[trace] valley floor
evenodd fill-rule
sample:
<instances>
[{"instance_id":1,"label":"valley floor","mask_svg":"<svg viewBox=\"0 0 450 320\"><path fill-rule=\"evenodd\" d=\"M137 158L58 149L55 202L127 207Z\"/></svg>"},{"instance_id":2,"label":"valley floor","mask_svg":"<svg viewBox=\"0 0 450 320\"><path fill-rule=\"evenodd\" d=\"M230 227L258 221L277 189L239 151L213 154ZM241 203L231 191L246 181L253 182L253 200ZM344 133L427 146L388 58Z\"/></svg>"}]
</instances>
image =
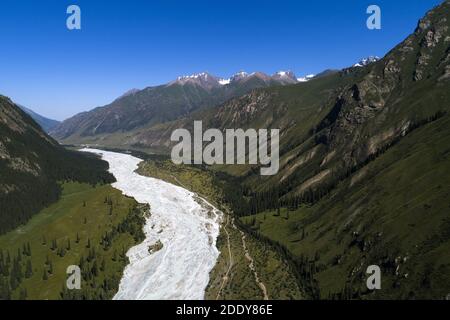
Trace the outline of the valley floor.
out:
<instances>
[{"instance_id":1,"label":"valley floor","mask_svg":"<svg viewBox=\"0 0 450 320\"><path fill-rule=\"evenodd\" d=\"M114 298L119 299L183 300L188 299L192 300L203 299L205 290L208 283L209 273L216 263L219 254L216 244L222 213L198 196L183 188L160 180L140 175L134 171L142 160L127 154L90 149L82 149L101 155L104 160L108 161L110 172L114 174L117 180L112 186L120 190L126 195L133 197L136 201L150 205L151 213L146 219L144 229L145 237L144 241L128 250L127 255L130 261L126 268L117 293Z\"/></svg>"},{"instance_id":2,"label":"valley floor","mask_svg":"<svg viewBox=\"0 0 450 320\"><path fill-rule=\"evenodd\" d=\"M243 231L236 225L228 207L221 202L221 190L213 184L213 180L209 173L198 168L187 166L174 166L169 162L148 160L140 164L139 173L168 181L186 188L207 199L213 204L222 209L226 216L222 224L221 231L217 241L217 246L220 252L217 263L210 273L210 278L206 293L205 298L214 300L221 299L229 300L234 299L303 299L305 296L300 289L290 266L277 251L268 244L259 241Z\"/></svg>"}]
</instances>

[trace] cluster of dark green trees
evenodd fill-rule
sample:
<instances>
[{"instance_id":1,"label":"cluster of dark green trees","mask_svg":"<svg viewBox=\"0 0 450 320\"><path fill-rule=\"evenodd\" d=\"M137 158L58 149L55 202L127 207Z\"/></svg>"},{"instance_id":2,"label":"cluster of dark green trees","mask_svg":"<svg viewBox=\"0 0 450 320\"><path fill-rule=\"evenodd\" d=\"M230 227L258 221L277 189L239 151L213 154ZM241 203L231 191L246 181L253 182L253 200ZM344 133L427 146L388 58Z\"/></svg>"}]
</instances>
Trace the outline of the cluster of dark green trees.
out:
<instances>
[{"instance_id":1,"label":"cluster of dark green trees","mask_svg":"<svg viewBox=\"0 0 450 320\"><path fill-rule=\"evenodd\" d=\"M59 199L61 192L60 181L76 181L95 185L101 183L110 183L115 181L114 177L107 171L108 163L88 154L65 149L45 133L34 120L7 99L0 95L0 107L6 114L16 118L17 123L22 126L18 129L10 127L8 121L0 121L0 137L3 151L7 156L0 157L0 234L5 233L28 221L31 216Z\"/></svg>"},{"instance_id":2,"label":"cluster of dark green trees","mask_svg":"<svg viewBox=\"0 0 450 320\"><path fill-rule=\"evenodd\" d=\"M144 213L149 207L142 205L135 205L129 209L127 216L102 237L98 242L90 238L83 239L77 234L73 242L70 238L48 240L44 235L40 245L47 247L49 251L45 259L43 271L38 274L34 274L32 263L33 259L30 243L25 243L14 256L7 250L0 250L0 300L18 299L27 299L27 289L21 285L24 279L38 276L40 281L47 281L54 273L53 262L51 256L57 259L63 258L69 251L78 246L77 251L83 252L80 257L78 266L80 267L82 275L82 290L67 290L64 280L60 294L61 299L111 299L117 291L121 277L121 273L117 272L125 267L128 262L125 246L118 249L114 242L119 236L127 233L131 235L135 244L140 243L146 238L142 228L145 222ZM109 209L113 206L112 201L108 201ZM115 213L112 209L104 213L106 214ZM111 249L114 244L115 249Z\"/></svg>"},{"instance_id":3,"label":"cluster of dark green trees","mask_svg":"<svg viewBox=\"0 0 450 320\"><path fill-rule=\"evenodd\" d=\"M126 219L114 227L110 231L105 233L102 238L100 243L104 250L108 250L112 245L114 241L119 235L124 233L128 233L133 236L134 241L137 243L141 242L145 237L142 231L142 227L145 222L141 211L135 209L131 209ZM112 212L113 205L111 204L110 208L110 212Z\"/></svg>"},{"instance_id":4,"label":"cluster of dark green trees","mask_svg":"<svg viewBox=\"0 0 450 320\"><path fill-rule=\"evenodd\" d=\"M402 138L416 129L441 118L447 114L443 111L440 111L425 119L417 120L413 120L408 128L402 135L398 136L361 162L349 168L343 168L338 172L333 172L330 179L322 184L313 188L309 188L300 194L290 194L298 185L299 177L294 174L281 183L267 190L260 192L254 192L250 187L241 185L242 178L231 177L224 174L216 174L215 179L218 180L217 184L222 186L225 196L226 203L230 204L234 213L238 216L243 216L252 215L269 210L279 210L282 206L291 210L297 210L302 204L313 205L326 196L342 181L346 179L357 171L376 159L399 142Z\"/></svg>"},{"instance_id":5,"label":"cluster of dark green trees","mask_svg":"<svg viewBox=\"0 0 450 320\"><path fill-rule=\"evenodd\" d=\"M87 254L80 257L79 266L81 270L82 280L81 290L68 290L64 284L60 293L61 299L68 300L99 300L110 299L114 296L118 289L121 277L121 273L115 272L105 272L111 263L115 263L114 270L123 270L129 261L126 255L126 248L122 246L120 250L114 249L110 259L105 257L110 255L107 253L112 249L113 243L120 234L128 233L132 236L135 244L142 242L146 238L142 228L146 220L143 215L144 209L144 205L137 205L129 210L128 214L124 220L114 227L101 238L100 243L95 244L89 238L86 243ZM112 201L107 200L108 206L113 207Z\"/></svg>"},{"instance_id":6,"label":"cluster of dark green trees","mask_svg":"<svg viewBox=\"0 0 450 320\"><path fill-rule=\"evenodd\" d=\"M321 186L305 190L301 195L287 196L297 185L295 175L278 185L268 190L261 192L253 192L248 188L237 187L231 188L224 188L226 199L238 216L252 215L269 210L277 211L276 215L280 216L280 208L286 208L294 211L304 204L311 205L316 203L322 198L327 195L342 181L383 154L398 142L405 136L413 131L446 115L446 112L441 111L425 119L412 121L411 125L402 135L397 137L360 163L343 171L339 174L334 174L331 181ZM310 298L320 298L320 291L314 275L324 267L318 264L319 257L294 256L283 244L261 235L255 219L246 224L237 219L237 224L257 239L275 248L288 262L300 286ZM353 286L349 279L340 292L329 294L329 299L357 299L368 293L360 288ZM386 265L382 265L384 271L392 269L392 261L386 258ZM361 246L357 238L349 246ZM299 230L302 240L305 236L305 228ZM239 195L242 203L238 203Z\"/></svg>"},{"instance_id":7,"label":"cluster of dark green trees","mask_svg":"<svg viewBox=\"0 0 450 320\"><path fill-rule=\"evenodd\" d=\"M24 279L28 279L33 275L32 258L31 248L29 243L25 243L21 251L19 248L14 256L7 250L0 249L0 300L7 300L11 299L12 292L18 288ZM26 299L27 295L26 289L22 288L19 294L20 298Z\"/></svg>"}]
</instances>

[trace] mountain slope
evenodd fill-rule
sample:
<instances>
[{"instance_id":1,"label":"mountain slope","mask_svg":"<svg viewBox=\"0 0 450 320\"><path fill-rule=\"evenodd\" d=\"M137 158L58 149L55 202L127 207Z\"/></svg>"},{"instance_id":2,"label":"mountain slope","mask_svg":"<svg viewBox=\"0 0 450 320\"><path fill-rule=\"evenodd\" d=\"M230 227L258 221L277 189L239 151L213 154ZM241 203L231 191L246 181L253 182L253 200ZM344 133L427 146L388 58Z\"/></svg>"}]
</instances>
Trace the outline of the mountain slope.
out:
<instances>
[{"instance_id":1,"label":"mountain slope","mask_svg":"<svg viewBox=\"0 0 450 320\"><path fill-rule=\"evenodd\" d=\"M450 239L448 235L450 180L449 138L450 128L450 1L446 0L420 20L415 31L380 60L364 66L357 66L316 78L306 83L255 90L241 97L232 99L218 107L193 113L187 118L138 133L132 138L150 145L155 142L170 149L170 133L179 126L192 130L193 120L202 120L204 128L280 128L280 171L274 176L260 176L257 166L233 165L207 167L219 178L223 176L222 171L234 176L228 188L225 201L255 237L275 244L296 265L300 284L312 297L349 299L354 298L426 298L443 299L450 291ZM369 292L365 285L367 265L378 264L382 271L382 291Z\"/></svg>"},{"instance_id":2,"label":"mountain slope","mask_svg":"<svg viewBox=\"0 0 450 320\"><path fill-rule=\"evenodd\" d=\"M32 117L33 120L39 124L44 131L48 133L49 132L56 127L60 123L59 121L47 118L38 114L32 110L20 105L16 105L20 108L25 112Z\"/></svg>"},{"instance_id":3,"label":"mountain slope","mask_svg":"<svg viewBox=\"0 0 450 320\"><path fill-rule=\"evenodd\" d=\"M363 67L354 67L300 84L256 90L240 98L233 99L218 108L194 116L184 122L183 126L190 127L194 119L203 119L204 127L229 128L280 128L280 172L271 178L252 175L250 167L224 167L229 173L248 174L244 181L263 190L279 183L283 195L300 195L311 188L328 189L350 170L362 164L367 160L413 129L416 125L450 109L450 31L449 2L447 1L438 8L430 12L422 19L414 33L380 60Z\"/></svg>"},{"instance_id":4,"label":"mountain slope","mask_svg":"<svg viewBox=\"0 0 450 320\"><path fill-rule=\"evenodd\" d=\"M281 209L280 216L274 210L241 219L248 227L285 246L296 258L299 270L305 270L305 264L310 264L312 272L311 277L315 279L314 288L321 298L410 299L444 299L450 290L450 245L449 228L450 164L450 116L445 116L414 131L373 161L341 182L330 194L314 204ZM370 292L365 285L367 267L374 264L380 266L382 271L382 290Z\"/></svg>"},{"instance_id":5,"label":"mountain slope","mask_svg":"<svg viewBox=\"0 0 450 320\"><path fill-rule=\"evenodd\" d=\"M450 242L449 231L450 160L449 156L450 116L450 1L446 1L421 19L414 33L380 60L367 66L353 68L302 85L261 91L267 96L257 112L251 115L239 113L244 102L237 99L233 105L224 106L213 116L228 127L243 125L250 118L249 126L262 125L282 128L281 149L281 169L277 176L266 178L258 176L248 169L221 168L239 176L242 184L258 193L249 196L248 207L238 203L236 211L243 215L258 213L241 219L253 232L285 247L294 259L301 279L310 284L312 295L320 298L415 299L444 299L450 290ZM373 264L380 265L382 273L382 290L371 292L366 287L366 268Z\"/></svg>"},{"instance_id":6,"label":"mountain slope","mask_svg":"<svg viewBox=\"0 0 450 320\"><path fill-rule=\"evenodd\" d=\"M7 98L0 95L0 234L12 229L25 222L34 214L51 203L57 200L61 192L58 181L71 180L95 184L99 182L111 182L115 179L107 172L108 163L77 152L66 150L50 137L25 113Z\"/></svg>"}]
</instances>

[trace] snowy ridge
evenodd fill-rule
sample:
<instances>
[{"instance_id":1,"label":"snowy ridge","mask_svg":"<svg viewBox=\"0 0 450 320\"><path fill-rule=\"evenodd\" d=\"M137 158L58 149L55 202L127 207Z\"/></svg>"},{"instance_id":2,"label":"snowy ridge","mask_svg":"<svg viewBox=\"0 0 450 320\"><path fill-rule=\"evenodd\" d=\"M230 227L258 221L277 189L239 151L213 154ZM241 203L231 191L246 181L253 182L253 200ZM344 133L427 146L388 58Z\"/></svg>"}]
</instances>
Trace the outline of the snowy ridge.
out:
<instances>
[{"instance_id":1,"label":"snowy ridge","mask_svg":"<svg viewBox=\"0 0 450 320\"><path fill-rule=\"evenodd\" d=\"M314 75L308 75L304 77L298 78L295 75L292 71L279 71L270 76L262 72L256 72L248 73L244 71L240 71L227 78L217 77L210 74L206 72L196 73L191 75L183 76L178 77L175 81L170 82L169 85L175 83L183 85L187 83L191 83L211 88L221 86L225 86L234 83L247 80L251 78L256 77L265 81L273 80L278 82L282 84L287 84L307 81L314 77Z\"/></svg>"},{"instance_id":2,"label":"snowy ridge","mask_svg":"<svg viewBox=\"0 0 450 320\"><path fill-rule=\"evenodd\" d=\"M178 80L197 79L202 79L207 80L208 78L208 73L204 72L200 73L199 73L186 76L181 76L176 79Z\"/></svg>"},{"instance_id":3,"label":"snowy ridge","mask_svg":"<svg viewBox=\"0 0 450 320\"><path fill-rule=\"evenodd\" d=\"M313 74L309 74L311 75L307 75L304 77L297 78L297 81L300 82L306 82L310 80L316 76Z\"/></svg>"},{"instance_id":4,"label":"snowy ridge","mask_svg":"<svg viewBox=\"0 0 450 320\"><path fill-rule=\"evenodd\" d=\"M379 60L381 59L377 56L369 56L369 57L362 59L357 63L352 66L354 67L363 67Z\"/></svg>"},{"instance_id":5,"label":"snowy ridge","mask_svg":"<svg viewBox=\"0 0 450 320\"><path fill-rule=\"evenodd\" d=\"M129 249L127 253L130 262L126 267L117 292L114 298L118 300L171 299L203 299L209 280L209 273L215 265L219 252L216 246L216 242L219 232L222 213L205 200L198 197L193 193L183 188L170 184L158 179L142 176L134 172L142 160L130 155L91 149L82 149L82 151L95 153L100 155L111 165L109 170L118 180L112 186L122 191L126 195L133 197L140 203L149 203L151 208L151 216L146 219L144 230L146 237L143 242ZM163 245L162 250L149 254L149 246L154 245L157 241L161 241Z\"/></svg>"}]
</instances>

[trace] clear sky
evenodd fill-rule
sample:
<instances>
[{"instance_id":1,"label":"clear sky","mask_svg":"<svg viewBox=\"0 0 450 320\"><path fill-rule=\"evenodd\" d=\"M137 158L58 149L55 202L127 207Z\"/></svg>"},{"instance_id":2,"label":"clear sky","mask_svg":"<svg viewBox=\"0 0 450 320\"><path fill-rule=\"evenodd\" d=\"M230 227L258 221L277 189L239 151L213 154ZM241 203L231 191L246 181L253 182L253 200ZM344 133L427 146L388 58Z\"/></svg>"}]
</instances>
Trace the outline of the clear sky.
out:
<instances>
[{"instance_id":1,"label":"clear sky","mask_svg":"<svg viewBox=\"0 0 450 320\"><path fill-rule=\"evenodd\" d=\"M278 70L293 70L298 76L319 72L325 69L346 67L369 55L383 55L412 32L425 12L441 2L440 0L291 0L229 0L225 1L207 0L123 0L0 0L0 94L5 95L45 116L61 120L79 112L109 103L127 90L162 84L182 75L206 71L218 76L227 77L240 70L272 73ZM66 8L73 3L79 5L82 13L82 30L69 31L66 27ZM366 9L371 4L380 5L382 12L382 29L369 31L366 26Z\"/></svg>"}]
</instances>

